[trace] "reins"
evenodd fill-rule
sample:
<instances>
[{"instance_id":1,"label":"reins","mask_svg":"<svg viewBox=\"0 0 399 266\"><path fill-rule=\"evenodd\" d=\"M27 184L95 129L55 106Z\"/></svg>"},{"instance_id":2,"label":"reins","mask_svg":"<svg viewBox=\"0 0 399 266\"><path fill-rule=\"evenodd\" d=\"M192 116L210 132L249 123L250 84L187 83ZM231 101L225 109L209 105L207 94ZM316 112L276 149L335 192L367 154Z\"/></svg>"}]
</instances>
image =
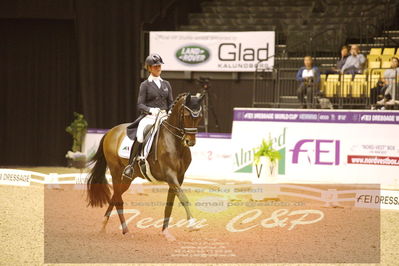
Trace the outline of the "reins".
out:
<instances>
[{"instance_id":1,"label":"reins","mask_svg":"<svg viewBox=\"0 0 399 266\"><path fill-rule=\"evenodd\" d=\"M185 134L183 129L179 128L174 126L169 123L165 120L161 125L163 125L165 129L166 129L173 135L179 139L183 140ZM177 134L172 131L169 127L170 127L179 132L180 134L177 133Z\"/></svg>"},{"instance_id":2,"label":"reins","mask_svg":"<svg viewBox=\"0 0 399 266\"><path fill-rule=\"evenodd\" d=\"M184 117L183 112L184 108L188 110L193 118L195 118L199 116L202 110L202 106L200 106L199 110L195 111L191 109L183 103L183 107L179 110L179 116L181 116L181 118L179 121L179 127L172 125L168 122L165 119L160 126L164 126L172 135L181 140L183 140L185 135L187 134L191 134L193 135L198 133L198 129L194 127L182 127L181 124L185 125L184 124ZM172 132L175 131L177 132Z\"/></svg>"}]
</instances>

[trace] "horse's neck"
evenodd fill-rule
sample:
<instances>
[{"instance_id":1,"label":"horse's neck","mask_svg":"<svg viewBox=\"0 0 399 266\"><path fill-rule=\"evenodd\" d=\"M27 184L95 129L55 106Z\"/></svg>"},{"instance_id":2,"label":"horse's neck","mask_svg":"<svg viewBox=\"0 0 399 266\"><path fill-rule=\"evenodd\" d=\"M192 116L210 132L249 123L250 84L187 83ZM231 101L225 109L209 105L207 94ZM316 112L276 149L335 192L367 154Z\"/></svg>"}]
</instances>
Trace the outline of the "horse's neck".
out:
<instances>
[{"instance_id":1,"label":"horse's neck","mask_svg":"<svg viewBox=\"0 0 399 266\"><path fill-rule=\"evenodd\" d=\"M172 111L170 115L169 116L166 121L171 125L177 127L179 127L180 126L179 119L180 108L179 108L176 106Z\"/></svg>"},{"instance_id":2,"label":"horse's neck","mask_svg":"<svg viewBox=\"0 0 399 266\"><path fill-rule=\"evenodd\" d=\"M181 133L176 130L176 129L180 129L180 124L179 117L180 109L176 106L172 111L172 112L166 120L166 121L169 125L165 127L169 127L169 129L162 127L161 128L163 132L163 138L166 144L167 140L168 142L168 137L166 136L170 136L173 140L173 143L175 147L176 152L179 153L184 149L181 139L179 139L176 135ZM170 125L172 126L176 128L171 128L170 129L169 124ZM169 145L172 143L168 143ZM169 132L172 131L173 133Z\"/></svg>"}]
</instances>

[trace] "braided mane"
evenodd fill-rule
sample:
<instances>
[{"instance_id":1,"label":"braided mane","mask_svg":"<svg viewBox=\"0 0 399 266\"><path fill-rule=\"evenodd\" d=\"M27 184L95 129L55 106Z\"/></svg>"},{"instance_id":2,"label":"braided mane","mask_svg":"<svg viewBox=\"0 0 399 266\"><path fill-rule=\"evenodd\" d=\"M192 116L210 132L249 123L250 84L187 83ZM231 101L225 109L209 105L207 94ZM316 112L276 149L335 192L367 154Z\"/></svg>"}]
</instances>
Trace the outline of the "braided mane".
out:
<instances>
[{"instance_id":1,"label":"braided mane","mask_svg":"<svg viewBox=\"0 0 399 266\"><path fill-rule=\"evenodd\" d=\"M183 98L188 97L186 96L190 93L185 92L187 93L182 93L177 96L175 100L172 104L170 109L172 110L173 113L173 110L176 104Z\"/></svg>"}]
</instances>

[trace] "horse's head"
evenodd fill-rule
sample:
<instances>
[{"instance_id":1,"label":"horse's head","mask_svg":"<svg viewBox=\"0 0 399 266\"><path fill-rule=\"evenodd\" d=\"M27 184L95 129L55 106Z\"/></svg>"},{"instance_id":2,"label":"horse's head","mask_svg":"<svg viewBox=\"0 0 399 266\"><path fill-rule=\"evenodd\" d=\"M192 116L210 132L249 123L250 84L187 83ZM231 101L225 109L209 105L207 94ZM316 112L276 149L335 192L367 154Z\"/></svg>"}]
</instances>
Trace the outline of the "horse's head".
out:
<instances>
[{"instance_id":1,"label":"horse's head","mask_svg":"<svg viewBox=\"0 0 399 266\"><path fill-rule=\"evenodd\" d=\"M197 128L200 121L202 117L202 109L201 105L204 95L200 94L195 95L191 95L187 93L179 95L176 99L172 106L172 112L168 119L167 126L166 128L176 137L182 140L184 146L191 146L195 145L196 140Z\"/></svg>"},{"instance_id":2,"label":"horse's head","mask_svg":"<svg viewBox=\"0 0 399 266\"><path fill-rule=\"evenodd\" d=\"M184 102L182 110L182 122L184 134L183 141L184 146L194 146L196 142L196 135L198 131L197 127L202 117L202 108L201 104L204 97L204 94L198 94L194 96L188 94Z\"/></svg>"}]
</instances>

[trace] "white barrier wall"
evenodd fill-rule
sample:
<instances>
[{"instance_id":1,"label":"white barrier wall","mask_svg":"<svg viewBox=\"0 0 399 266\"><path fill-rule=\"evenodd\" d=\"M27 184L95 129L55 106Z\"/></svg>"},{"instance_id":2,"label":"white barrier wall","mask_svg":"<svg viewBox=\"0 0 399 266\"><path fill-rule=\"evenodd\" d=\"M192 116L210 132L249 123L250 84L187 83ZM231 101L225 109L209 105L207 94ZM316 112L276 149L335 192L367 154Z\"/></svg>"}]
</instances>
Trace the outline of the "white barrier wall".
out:
<instances>
[{"instance_id":1,"label":"white barrier wall","mask_svg":"<svg viewBox=\"0 0 399 266\"><path fill-rule=\"evenodd\" d=\"M280 151L282 158L278 163L278 174L274 182L355 183L375 183L390 187L399 188L399 112L353 111L332 111L265 109L247 109L235 108L232 137L233 152L232 156L234 177L237 180L249 180L254 174L255 170L252 165L254 152L261 143L262 139L273 141L274 148Z\"/></svg>"}]
</instances>

